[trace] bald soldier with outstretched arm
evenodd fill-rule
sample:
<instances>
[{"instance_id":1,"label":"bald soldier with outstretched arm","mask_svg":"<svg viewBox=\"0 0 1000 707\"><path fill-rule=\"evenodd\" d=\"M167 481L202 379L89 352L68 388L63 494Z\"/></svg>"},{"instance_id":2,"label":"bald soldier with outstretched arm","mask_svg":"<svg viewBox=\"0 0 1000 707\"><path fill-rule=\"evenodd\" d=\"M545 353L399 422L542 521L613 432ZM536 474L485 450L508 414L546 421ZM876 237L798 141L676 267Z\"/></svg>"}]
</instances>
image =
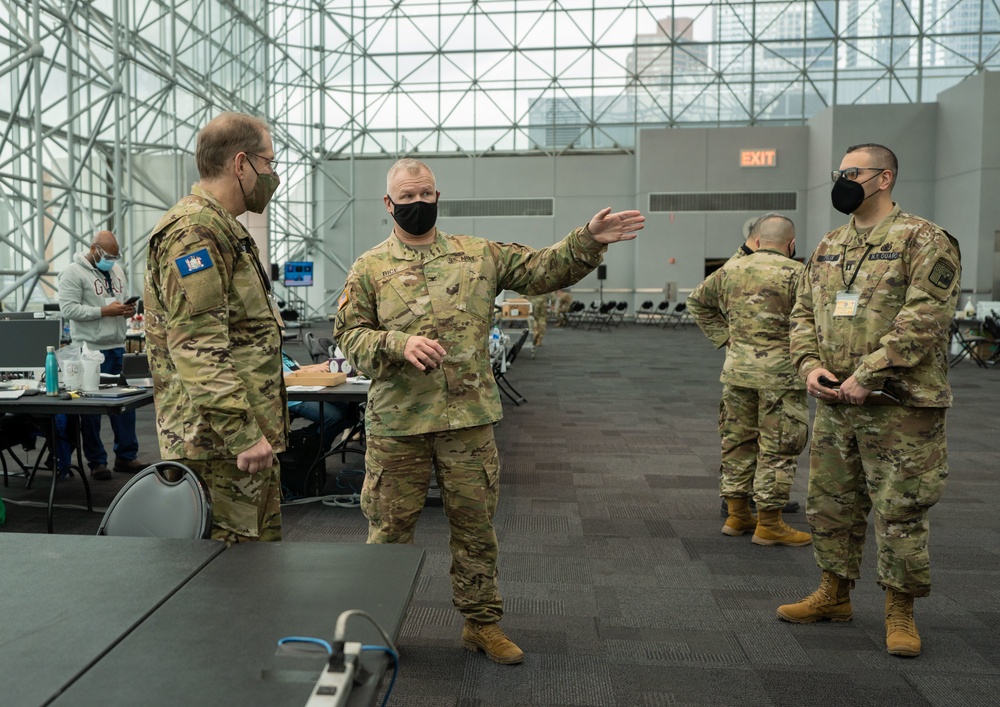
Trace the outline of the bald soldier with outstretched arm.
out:
<instances>
[{"instance_id":1,"label":"bald soldier with outstretched arm","mask_svg":"<svg viewBox=\"0 0 1000 707\"><path fill-rule=\"evenodd\" d=\"M498 544L492 521L498 500L500 463L491 425L503 416L498 391L491 370L487 346L494 299L505 288L533 296L575 283L598 266L609 243L633 239L645 220L636 210L613 213L607 207L556 245L541 250L464 235L449 235L436 228L438 192L434 175L425 163L403 158L389 169L384 203L395 224L387 239L362 255L349 272L336 319L335 337L352 365L372 378L366 415L368 441L361 507L369 523L369 543L412 543L415 526L426 497L431 473L436 473L451 531L453 602L465 620L462 635L464 646L502 664L520 663L525 656L498 625L504 613L497 583Z\"/></svg>"}]
</instances>

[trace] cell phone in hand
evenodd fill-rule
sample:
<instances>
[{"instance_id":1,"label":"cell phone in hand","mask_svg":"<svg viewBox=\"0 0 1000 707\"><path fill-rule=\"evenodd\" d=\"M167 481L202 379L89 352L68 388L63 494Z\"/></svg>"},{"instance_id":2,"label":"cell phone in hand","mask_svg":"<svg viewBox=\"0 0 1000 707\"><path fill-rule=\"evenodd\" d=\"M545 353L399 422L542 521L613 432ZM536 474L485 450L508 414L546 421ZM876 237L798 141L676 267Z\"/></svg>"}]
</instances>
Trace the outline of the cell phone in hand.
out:
<instances>
[{"instance_id":1,"label":"cell phone in hand","mask_svg":"<svg viewBox=\"0 0 1000 707\"><path fill-rule=\"evenodd\" d=\"M125 306L126 305L131 305L137 302L141 297L140 295L133 295L124 301Z\"/></svg>"},{"instance_id":2,"label":"cell phone in hand","mask_svg":"<svg viewBox=\"0 0 1000 707\"><path fill-rule=\"evenodd\" d=\"M825 388L832 389L834 390L839 389L840 383L832 380L825 376L820 376L817 380L818 383Z\"/></svg>"}]
</instances>

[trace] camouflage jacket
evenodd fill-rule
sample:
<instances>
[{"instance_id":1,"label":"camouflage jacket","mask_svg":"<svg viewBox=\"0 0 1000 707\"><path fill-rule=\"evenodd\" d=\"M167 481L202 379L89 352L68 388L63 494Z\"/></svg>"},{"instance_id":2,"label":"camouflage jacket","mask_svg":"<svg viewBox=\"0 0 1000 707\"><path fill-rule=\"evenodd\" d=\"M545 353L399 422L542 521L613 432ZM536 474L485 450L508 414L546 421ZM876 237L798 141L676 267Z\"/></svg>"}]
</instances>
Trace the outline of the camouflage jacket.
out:
<instances>
[{"instance_id":1,"label":"camouflage jacket","mask_svg":"<svg viewBox=\"0 0 1000 707\"><path fill-rule=\"evenodd\" d=\"M149 238L144 298L146 343L154 384L157 430L163 459L233 458L264 436L277 453L285 448L288 426L287 403L280 351L281 338L277 318L269 297L269 285L259 260L258 251L248 232L213 196L196 184L191 192L162 217Z\"/></svg>"},{"instance_id":2,"label":"camouflage jacket","mask_svg":"<svg viewBox=\"0 0 1000 707\"><path fill-rule=\"evenodd\" d=\"M890 390L906 405L921 407L949 407L953 400L947 377L947 350L950 338L950 327L959 293L961 268L959 247L955 239L933 223L902 211L896 206L866 237L857 233L853 217L849 223L825 236L807 263L792 314L791 349L793 361L803 378L816 367L824 367L843 381L853 374L865 388ZM855 316L835 316L837 296L852 279L856 277L849 291L859 296Z\"/></svg>"},{"instance_id":3,"label":"camouflage jacket","mask_svg":"<svg viewBox=\"0 0 1000 707\"><path fill-rule=\"evenodd\" d=\"M419 251L404 244L394 235L361 256L349 271L333 331L339 345L352 365L372 378L366 415L367 430L373 435L404 436L484 425L502 418L502 410L488 355L488 335L495 298L505 288L528 294L545 293L577 282L601 263L606 246L594 241L585 227L574 230L562 242L538 251L522 245L501 243L465 235L438 234L429 251ZM442 367L425 374L404 359L404 346L411 335L421 335L438 341L447 352Z\"/></svg>"},{"instance_id":4,"label":"camouflage jacket","mask_svg":"<svg viewBox=\"0 0 1000 707\"><path fill-rule=\"evenodd\" d=\"M752 254L734 257L711 275L688 297L687 306L701 329L718 349L731 339L721 377L722 382L741 387L775 389L804 389L804 383L797 375L789 354L789 317L795 298L796 287L804 266L775 250L763 248Z\"/></svg>"}]
</instances>

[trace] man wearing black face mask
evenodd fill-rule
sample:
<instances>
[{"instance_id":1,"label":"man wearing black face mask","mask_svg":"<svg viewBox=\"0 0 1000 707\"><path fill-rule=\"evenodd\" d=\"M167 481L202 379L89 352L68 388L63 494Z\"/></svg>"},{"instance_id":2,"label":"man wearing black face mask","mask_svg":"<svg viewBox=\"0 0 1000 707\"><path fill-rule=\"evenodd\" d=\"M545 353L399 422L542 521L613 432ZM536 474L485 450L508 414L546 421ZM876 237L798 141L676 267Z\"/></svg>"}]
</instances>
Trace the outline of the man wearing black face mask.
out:
<instances>
[{"instance_id":1,"label":"man wearing black face mask","mask_svg":"<svg viewBox=\"0 0 1000 707\"><path fill-rule=\"evenodd\" d=\"M850 620L853 614L849 593L859 576L869 510L874 511L877 550L877 582L885 591L886 648L891 655L918 656L922 647L913 616L913 599L930 593L928 510L940 499L948 473L944 415L952 400L946 364L950 325L959 293L960 253L956 240L933 223L901 211L891 194L898 170L896 156L883 145L865 144L849 148L838 170L834 170L833 206L853 216L848 224L826 235L806 265L792 316L791 354L809 394L818 400L814 424L807 509L816 560L822 572L819 589L799 602L778 607L778 618L795 623Z\"/></svg>"},{"instance_id":2,"label":"man wearing black face mask","mask_svg":"<svg viewBox=\"0 0 1000 707\"><path fill-rule=\"evenodd\" d=\"M504 665L522 662L524 654L498 626L504 610L497 582L498 543L491 520L498 500L500 464L491 426L503 416L498 392L490 367L487 344L495 297L506 288L530 295L542 294L575 283L600 264L608 243L634 239L645 218L636 211L613 213L607 207L556 245L540 250L463 235L447 235L436 228L438 193L433 172L418 160L402 159L389 170L384 204L395 224L387 240L362 255L350 270L336 317L335 337L353 367L372 378L366 415L368 442L361 505L369 524L369 543L410 543L428 491L430 474L435 471L451 529L453 602L465 620L461 639L468 650L485 652L489 658Z\"/></svg>"},{"instance_id":3,"label":"man wearing black face mask","mask_svg":"<svg viewBox=\"0 0 1000 707\"><path fill-rule=\"evenodd\" d=\"M199 473L210 489L213 504L212 537L229 543L281 539L279 475L275 454L285 449L288 427L287 399L283 380L279 318L254 240L237 218L247 211L262 212L280 182L268 125L248 115L225 112L208 123L198 134L196 156L201 181L157 223L148 242L145 296L145 331L157 412L157 429L163 459L179 460Z\"/></svg>"}]
</instances>

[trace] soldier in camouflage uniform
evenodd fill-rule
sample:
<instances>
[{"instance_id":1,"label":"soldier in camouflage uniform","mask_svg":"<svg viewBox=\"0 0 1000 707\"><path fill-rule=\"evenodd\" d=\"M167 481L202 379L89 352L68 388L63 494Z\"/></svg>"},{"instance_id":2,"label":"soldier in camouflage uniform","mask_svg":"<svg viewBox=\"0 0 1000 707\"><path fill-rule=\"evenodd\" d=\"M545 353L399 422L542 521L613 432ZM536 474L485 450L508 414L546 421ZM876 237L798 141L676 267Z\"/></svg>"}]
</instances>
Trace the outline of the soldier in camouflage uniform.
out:
<instances>
[{"instance_id":1,"label":"soldier in camouflage uniform","mask_svg":"<svg viewBox=\"0 0 1000 707\"><path fill-rule=\"evenodd\" d=\"M728 514L722 533L736 537L753 530L752 542L759 545L781 545L802 546L810 543L810 535L790 528L782 519L782 510L789 497L798 458L807 440L808 408L805 387L791 364L788 347L788 322L802 265L789 257L794 251L795 230L791 221L780 214L766 214L755 222L749 234L754 246L750 254L732 258L693 291L686 303L700 328L717 347L727 346L726 360L721 377L724 386L720 409L719 426L722 443L720 494L726 501ZM749 497L754 496L759 519L750 514Z\"/></svg>"},{"instance_id":2,"label":"soldier in camouflage uniform","mask_svg":"<svg viewBox=\"0 0 1000 707\"><path fill-rule=\"evenodd\" d=\"M248 210L261 213L279 183L269 131L263 122L242 114L224 113L208 123L198 136L196 157L201 180L155 226L148 242L145 294L145 333L154 386L157 428L162 458L178 460L197 471L210 489L213 508L212 537L229 543L281 539L279 470L275 454L285 448L288 425L287 403L282 373L279 320L254 240L235 218Z\"/></svg>"},{"instance_id":3,"label":"soldier in camouflage uniform","mask_svg":"<svg viewBox=\"0 0 1000 707\"><path fill-rule=\"evenodd\" d=\"M547 329L548 303L550 298L549 293L541 295L527 296L528 301L532 304L532 311L534 331L533 338L533 346L537 347L541 345Z\"/></svg>"},{"instance_id":4,"label":"soldier in camouflage uniform","mask_svg":"<svg viewBox=\"0 0 1000 707\"><path fill-rule=\"evenodd\" d=\"M557 326L562 327L566 326L568 322L567 316L573 302L573 298L571 294L560 289L556 291L555 295L556 299L556 309L558 317Z\"/></svg>"},{"instance_id":5,"label":"soldier in camouflage uniform","mask_svg":"<svg viewBox=\"0 0 1000 707\"><path fill-rule=\"evenodd\" d=\"M494 661L513 664L523 660L523 653L497 625L503 614L496 574L498 544L491 520L498 500L500 466L491 426L503 415L488 356L488 335L495 297L505 288L536 295L576 282L598 266L608 243L633 239L645 219L636 211L612 214L606 208L559 243L541 250L468 236L445 234L435 228L438 193L432 171L422 162L404 158L389 169L385 205L396 224L386 240L359 257L349 272L335 321L335 338L352 365L372 378L366 415L368 446L361 504L369 523L368 543L410 543L428 490L430 474L435 471L451 529L452 579L454 604L465 619L462 637L466 649L484 651Z\"/></svg>"},{"instance_id":6,"label":"soldier in camouflage uniform","mask_svg":"<svg viewBox=\"0 0 1000 707\"><path fill-rule=\"evenodd\" d=\"M792 317L791 350L794 363L818 402L811 451L807 513L814 540L814 554L822 573L819 589L800 602L778 607L778 618L797 623L850 620L853 615L849 593L860 573L869 510L874 510L878 583L886 590L885 619L887 650L892 655L913 656L920 654L920 639L913 617L913 599L930 593L928 510L940 499L948 473L944 415L952 400L946 366L950 326L959 293L960 254L957 242L934 223L901 211L890 195L898 171L896 156L883 145L867 144L851 147L834 175L833 203L838 210L854 215L846 225L826 235L807 264Z\"/></svg>"}]
</instances>

